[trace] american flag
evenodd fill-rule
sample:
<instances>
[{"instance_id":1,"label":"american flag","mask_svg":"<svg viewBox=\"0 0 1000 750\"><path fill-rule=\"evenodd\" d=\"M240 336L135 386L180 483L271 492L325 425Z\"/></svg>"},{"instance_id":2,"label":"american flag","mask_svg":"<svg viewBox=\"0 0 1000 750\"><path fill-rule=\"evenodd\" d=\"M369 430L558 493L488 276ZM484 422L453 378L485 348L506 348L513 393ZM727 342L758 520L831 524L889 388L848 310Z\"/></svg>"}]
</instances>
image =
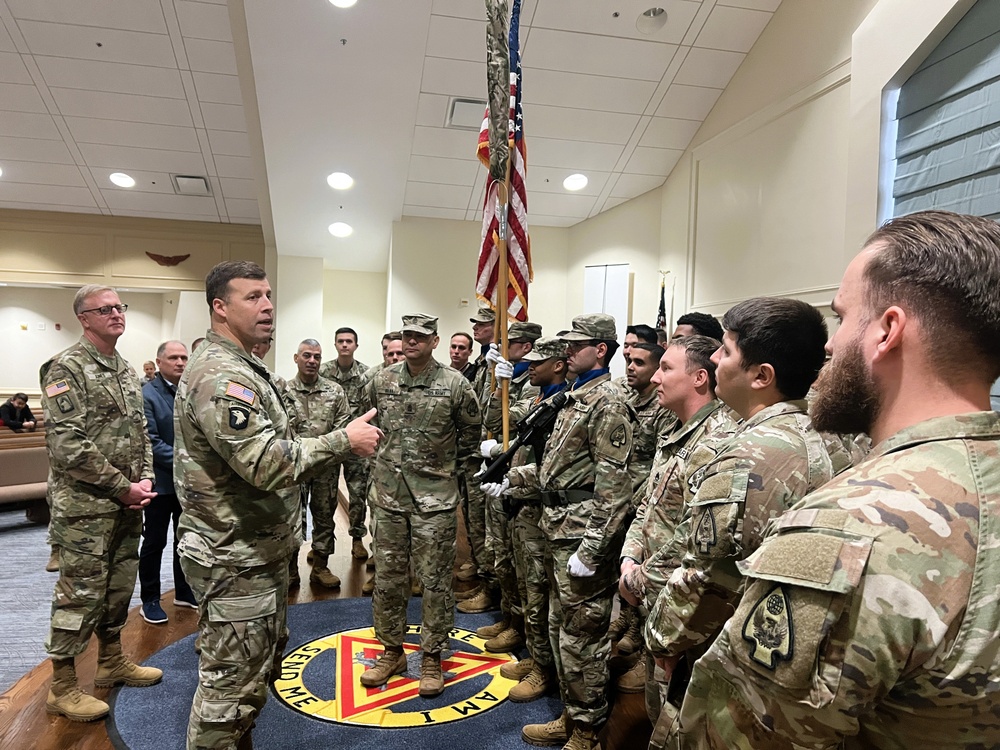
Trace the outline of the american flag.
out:
<instances>
[{"instance_id":1,"label":"american flag","mask_svg":"<svg viewBox=\"0 0 1000 750\"><path fill-rule=\"evenodd\" d=\"M521 97L521 72L518 29L519 25L520 0L514 0L509 25L510 87L510 190L507 219L508 229L506 242L508 266L507 301L509 317L519 320L527 320L528 284L532 279L532 272L527 220L526 171L526 144L523 137ZM497 296L499 254L497 246L501 207L497 205L499 182L491 181L488 174L484 211L481 254L479 258L476 289L478 297L496 310ZM477 146L477 156L488 168L489 164L489 111L487 107Z\"/></svg>"}]
</instances>

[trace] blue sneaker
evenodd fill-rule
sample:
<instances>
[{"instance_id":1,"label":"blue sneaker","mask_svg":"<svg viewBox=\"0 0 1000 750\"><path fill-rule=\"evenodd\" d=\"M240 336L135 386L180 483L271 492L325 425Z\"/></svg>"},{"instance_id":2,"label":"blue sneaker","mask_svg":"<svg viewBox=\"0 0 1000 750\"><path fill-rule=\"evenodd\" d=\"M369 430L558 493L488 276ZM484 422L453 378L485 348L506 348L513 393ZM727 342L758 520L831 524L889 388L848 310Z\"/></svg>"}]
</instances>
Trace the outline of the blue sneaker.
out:
<instances>
[{"instance_id":1,"label":"blue sneaker","mask_svg":"<svg viewBox=\"0 0 1000 750\"><path fill-rule=\"evenodd\" d=\"M159 599L155 599L143 603L141 609L141 615L146 622L153 624L162 624L168 622L168 617L160 605Z\"/></svg>"},{"instance_id":2,"label":"blue sneaker","mask_svg":"<svg viewBox=\"0 0 1000 750\"><path fill-rule=\"evenodd\" d=\"M198 605L194 597L193 593L186 596L179 596L175 594L173 602L174 606L197 609Z\"/></svg>"}]
</instances>

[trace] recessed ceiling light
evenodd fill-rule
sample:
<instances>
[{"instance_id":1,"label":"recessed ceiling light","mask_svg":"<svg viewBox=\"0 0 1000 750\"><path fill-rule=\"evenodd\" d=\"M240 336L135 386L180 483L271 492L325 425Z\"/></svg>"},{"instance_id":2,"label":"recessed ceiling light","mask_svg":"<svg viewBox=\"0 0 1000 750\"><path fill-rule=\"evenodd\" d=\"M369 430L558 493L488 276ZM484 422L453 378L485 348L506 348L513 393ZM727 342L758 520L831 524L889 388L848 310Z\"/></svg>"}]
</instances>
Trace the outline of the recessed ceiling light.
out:
<instances>
[{"instance_id":1,"label":"recessed ceiling light","mask_svg":"<svg viewBox=\"0 0 1000 750\"><path fill-rule=\"evenodd\" d=\"M353 228L348 224L341 222L336 222L328 226L329 233L336 237L343 238L352 234Z\"/></svg>"},{"instance_id":2,"label":"recessed ceiling light","mask_svg":"<svg viewBox=\"0 0 1000 750\"><path fill-rule=\"evenodd\" d=\"M663 28L667 22L667 13L662 7L651 7L640 14L636 22L636 27L639 32L645 34L652 34Z\"/></svg>"},{"instance_id":3,"label":"recessed ceiling light","mask_svg":"<svg viewBox=\"0 0 1000 750\"><path fill-rule=\"evenodd\" d=\"M327 177L327 181L330 187L339 190L345 190L350 188L355 183L352 177L346 173L342 172L334 172Z\"/></svg>"},{"instance_id":4,"label":"recessed ceiling light","mask_svg":"<svg viewBox=\"0 0 1000 750\"><path fill-rule=\"evenodd\" d=\"M3 172L2 168L0 168L0 176L2 176Z\"/></svg>"},{"instance_id":5,"label":"recessed ceiling light","mask_svg":"<svg viewBox=\"0 0 1000 750\"><path fill-rule=\"evenodd\" d=\"M339 8L350 8L356 4L357 0L329 0L333 5Z\"/></svg>"},{"instance_id":6,"label":"recessed ceiling light","mask_svg":"<svg viewBox=\"0 0 1000 750\"><path fill-rule=\"evenodd\" d=\"M584 175L579 173L571 175L564 179L563 185L566 190L573 191L577 191L582 189L588 185L588 178Z\"/></svg>"},{"instance_id":7,"label":"recessed ceiling light","mask_svg":"<svg viewBox=\"0 0 1000 750\"><path fill-rule=\"evenodd\" d=\"M120 187L127 188L131 188L137 183L132 177L127 174L119 172L110 174L110 178L111 182Z\"/></svg>"}]
</instances>

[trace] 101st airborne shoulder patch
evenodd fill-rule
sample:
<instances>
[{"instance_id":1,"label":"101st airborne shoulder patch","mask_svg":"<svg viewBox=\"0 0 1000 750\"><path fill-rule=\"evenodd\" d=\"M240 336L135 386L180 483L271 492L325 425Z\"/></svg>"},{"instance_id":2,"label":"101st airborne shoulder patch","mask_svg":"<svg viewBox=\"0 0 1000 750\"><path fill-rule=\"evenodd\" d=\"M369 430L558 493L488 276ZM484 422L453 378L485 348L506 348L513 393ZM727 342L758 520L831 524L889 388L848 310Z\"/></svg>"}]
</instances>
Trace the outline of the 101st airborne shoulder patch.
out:
<instances>
[{"instance_id":1,"label":"101st airborne shoulder patch","mask_svg":"<svg viewBox=\"0 0 1000 750\"><path fill-rule=\"evenodd\" d=\"M250 410L245 407L237 405L231 405L229 408L229 425L231 429L238 430L244 430L249 422L250 414Z\"/></svg>"},{"instance_id":2,"label":"101st airborne shoulder patch","mask_svg":"<svg viewBox=\"0 0 1000 750\"><path fill-rule=\"evenodd\" d=\"M752 660L769 670L774 671L777 667L778 659L790 660L793 653L794 639L793 626L788 599L781 585L777 585L761 598L745 619L742 630L743 639L750 644L749 655Z\"/></svg>"}]
</instances>

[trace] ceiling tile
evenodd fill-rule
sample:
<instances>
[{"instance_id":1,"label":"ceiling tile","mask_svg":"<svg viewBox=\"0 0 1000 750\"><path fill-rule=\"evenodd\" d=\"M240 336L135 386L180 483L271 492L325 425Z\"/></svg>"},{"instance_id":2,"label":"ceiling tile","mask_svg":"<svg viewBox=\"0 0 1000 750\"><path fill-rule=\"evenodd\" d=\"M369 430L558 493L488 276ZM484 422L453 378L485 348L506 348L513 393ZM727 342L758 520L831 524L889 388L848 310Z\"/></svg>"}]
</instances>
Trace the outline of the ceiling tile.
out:
<instances>
[{"instance_id":1,"label":"ceiling tile","mask_svg":"<svg viewBox=\"0 0 1000 750\"><path fill-rule=\"evenodd\" d=\"M248 179L254 179L254 172L252 159L248 157L231 156L219 154L214 154L214 160L219 177L226 177Z\"/></svg>"},{"instance_id":2,"label":"ceiling tile","mask_svg":"<svg viewBox=\"0 0 1000 750\"><path fill-rule=\"evenodd\" d=\"M543 216L539 215L533 215L530 219L532 225L537 226L560 227L569 227L579 223L586 217Z\"/></svg>"},{"instance_id":3,"label":"ceiling tile","mask_svg":"<svg viewBox=\"0 0 1000 750\"><path fill-rule=\"evenodd\" d=\"M74 160L65 144L61 142L28 138L12 138L0 136L0 154L4 154L6 158L15 157L19 160L30 162L38 162L62 164L75 164Z\"/></svg>"},{"instance_id":4,"label":"ceiling tile","mask_svg":"<svg viewBox=\"0 0 1000 750\"><path fill-rule=\"evenodd\" d=\"M674 80L675 83L718 88L725 88L745 57L742 53L696 48L692 47Z\"/></svg>"},{"instance_id":5,"label":"ceiling tile","mask_svg":"<svg viewBox=\"0 0 1000 750\"><path fill-rule=\"evenodd\" d=\"M205 173L205 161L201 153L162 150L153 148L135 148L84 143L78 145L88 165L94 167L102 167L114 170L131 170L160 171L169 173L198 175Z\"/></svg>"},{"instance_id":6,"label":"ceiling tile","mask_svg":"<svg viewBox=\"0 0 1000 750\"><path fill-rule=\"evenodd\" d=\"M750 50L772 17L771 13L767 12L722 6L717 5L712 11L707 21L701 30L695 42L695 47L704 47L719 50L728 50L746 53Z\"/></svg>"},{"instance_id":7,"label":"ceiling tile","mask_svg":"<svg viewBox=\"0 0 1000 750\"><path fill-rule=\"evenodd\" d=\"M655 117L650 120L639 142L639 145L661 148L677 149L684 150L701 125L701 121Z\"/></svg>"},{"instance_id":8,"label":"ceiling tile","mask_svg":"<svg viewBox=\"0 0 1000 750\"><path fill-rule=\"evenodd\" d=\"M184 45L190 69L194 71L236 76L237 70L234 48L232 43L200 39L184 38Z\"/></svg>"},{"instance_id":9,"label":"ceiling tile","mask_svg":"<svg viewBox=\"0 0 1000 750\"><path fill-rule=\"evenodd\" d=\"M5 180L0 180L0 201L11 201L50 204L56 206L96 206L96 201L88 188L50 185L40 185L20 183L10 183Z\"/></svg>"},{"instance_id":10,"label":"ceiling tile","mask_svg":"<svg viewBox=\"0 0 1000 750\"><path fill-rule=\"evenodd\" d=\"M257 197L257 193L254 181L250 179L221 178L222 193L227 200L232 199L239 199L256 201Z\"/></svg>"},{"instance_id":11,"label":"ceiling tile","mask_svg":"<svg viewBox=\"0 0 1000 750\"><path fill-rule=\"evenodd\" d=\"M28 183L44 185L57 185L83 187L87 185L82 176L78 166L67 164L56 164L36 162L9 161L4 160L2 164L3 168L3 181L14 183Z\"/></svg>"},{"instance_id":12,"label":"ceiling tile","mask_svg":"<svg viewBox=\"0 0 1000 750\"><path fill-rule=\"evenodd\" d=\"M0 105L5 110L24 112L47 113L48 111L35 86L24 84L0 83Z\"/></svg>"},{"instance_id":13,"label":"ceiling tile","mask_svg":"<svg viewBox=\"0 0 1000 750\"><path fill-rule=\"evenodd\" d=\"M441 207L464 210L467 205L468 197L468 186L450 185L421 182L407 181L404 200L405 205Z\"/></svg>"},{"instance_id":14,"label":"ceiling tile","mask_svg":"<svg viewBox=\"0 0 1000 750\"><path fill-rule=\"evenodd\" d=\"M7 31L4 23L0 20L0 52L16 52L17 49Z\"/></svg>"},{"instance_id":15,"label":"ceiling tile","mask_svg":"<svg viewBox=\"0 0 1000 750\"><path fill-rule=\"evenodd\" d=\"M550 193L536 193L530 197L528 219L530 224L534 214L549 216L563 216L587 218L597 199L593 196L575 195L567 193L560 194Z\"/></svg>"},{"instance_id":16,"label":"ceiling tile","mask_svg":"<svg viewBox=\"0 0 1000 750\"><path fill-rule=\"evenodd\" d=\"M534 192L550 192L571 195L581 195L598 196L603 189L610 173L591 170L586 171L588 182L587 186L581 190L570 193L563 187L563 182L573 171L563 168L557 168L529 165L526 181L529 198L529 208Z\"/></svg>"},{"instance_id":17,"label":"ceiling tile","mask_svg":"<svg viewBox=\"0 0 1000 750\"><path fill-rule=\"evenodd\" d=\"M539 28L533 31L530 46L522 56L522 66L526 67L632 79L639 79L658 82L663 76L676 50L676 45L637 40L578 34Z\"/></svg>"},{"instance_id":18,"label":"ceiling tile","mask_svg":"<svg viewBox=\"0 0 1000 750\"><path fill-rule=\"evenodd\" d=\"M231 219L255 220L259 221L260 217L259 207L256 199L251 200L247 199L234 199L226 198L225 203L226 211Z\"/></svg>"},{"instance_id":19,"label":"ceiling tile","mask_svg":"<svg viewBox=\"0 0 1000 750\"><path fill-rule=\"evenodd\" d=\"M242 105L231 105L205 102L200 105L205 124L207 129L243 132L247 131L245 114Z\"/></svg>"},{"instance_id":20,"label":"ceiling tile","mask_svg":"<svg viewBox=\"0 0 1000 750\"><path fill-rule=\"evenodd\" d=\"M32 54L36 55L172 68L176 68L176 61L169 37L165 34L157 34L45 22L20 21L18 25Z\"/></svg>"},{"instance_id":21,"label":"ceiling tile","mask_svg":"<svg viewBox=\"0 0 1000 750\"><path fill-rule=\"evenodd\" d=\"M408 177L410 181L439 183L453 185L473 186L480 177L480 173L485 171L477 160L469 158L463 159L452 159L446 158L411 155Z\"/></svg>"},{"instance_id":22,"label":"ceiling tile","mask_svg":"<svg viewBox=\"0 0 1000 750\"><path fill-rule=\"evenodd\" d=\"M129 0L125 2L108 2L104 0L28 0L6 0L6 4L15 18L74 24L104 28L159 33L167 33L159 0Z\"/></svg>"},{"instance_id":23,"label":"ceiling tile","mask_svg":"<svg viewBox=\"0 0 1000 750\"><path fill-rule=\"evenodd\" d=\"M639 115L576 109L565 107L556 107L539 104L525 104L524 109L524 121L528 140L535 136L579 141L623 144L627 143L639 119Z\"/></svg>"},{"instance_id":24,"label":"ceiling tile","mask_svg":"<svg viewBox=\"0 0 1000 750\"><path fill-rule=\"evenodd\" d=\"M436 127L444 127L448 115L449 97L444 95L421 93L418 100L416 120L416 125Z\"/></svg>"},{"instance_id":25,"label":"ceiling tile","mask_svg":"<svg viewBox=\"0 0 1000 750\"><path fill-rule=\"evenodd\" d=\"M461 209L421 206L403 205L403 215L413 216L459 220L465 219L465 212Z\"/></svg>"},{"instance_id":26,"label":"ceiling tile","mask_svg":"<svg viewBox=\"0 0 1000 750\"><path fill-rule=\"evenodd\" d=\"M656 88L655 82L595 76L531 68L523 70L524 89L523 100L527 103L536 103L582 109L639 114L643 112Z\"/></svg>"},{"instance_id":27,"label":"ceiling tile","mask_svg":"<svg viewBox=\"0 0 1000 750\"><path fill-rule=\"evenodd\" d=\"M22 61L19 54L12 52L0 52L0 82L31 85L35 85Z\"/></svg>"},{"instance_id":28,"label":"ceiling tile","mask_svg":"<svg viewBox=\"0 0 1000 750\"><path fill-rule=\"evenodd\" d=\"M185 0L174 0L182 35L188 38L194 38L207 39L226 42L232 42L232 37L228 10L225 5L215 5L198 2L189 2Z\"/></svg>"},{"instance_id":29,"label":"ceiling tile","mask_svg":"<svg viewBox=\"0 0 1000 750\"><path fill-rule=\"evenodd\" d=\"M663 184L665 178L658 176L622 174L618 178L616 183L610 194L611 197L629 199L636 197L658 187Z\"/></svg>"},{"instance_id":30,"label":"ceiling tile","mask_svg":"<svg viewBox=\"0 0 1000 750\"><path fill-rule=\"evenodd\" d=\"M632 174L649 175L655 175L664 178L668 175L683 153L683 150L678 150L642 147L637 147L628 161L625 171Z\"/></svg>"},{"instance_id":31,"label":"ceiling tile","mask_svg":"<svg viewBox=\"0 0 1000 750\"><path fill-rule=\"evenodd\" d=\"M436 15L431 15L426 51L426 56L471 61L484 65L486 61L486 42L483 22Z\"/></svg>"},{"instance_id":32,"label":"ceiling tile","mask_svg":"<svg viewBox=\"0 0 1000 750\"><path fill-rule=\"evenodd\" d=\"M201 72L193 72L198 98L201 102L211 102L216 103L242 105L242 98L237 75L223 75Z\"/></svg>"},{"instance_id":33,"label":"ceiling tile","mask_svg":"<svg viewBox=\"0 0 1000 750\"><path fill-rule=\"evenodd\" d=\"M584 172L591 170L611 172L622 153L622 145L593 143L582 149L579 142L542 138L533 138L529 140L528 155L528 168L530 173L533 165L565 168L575 172Z\"/></svg>"},{"instance_id":34,"label":"ceiling tile","mask_svg":"<svg viewBox=\"0 0 1000 750\"><path fill-rule=\"evenodd\" d=\"M532 20L532 44L534 32L539 28L562 29L596 35L657 41L679 44L701 6L701 2L694 0L661 0L655 4L666 9L668 16L667 24L652 36L637 31L636 21L642 12L651 6L644 0L621 0L612 6L607 2L581 2L577 0L546 0L539 4ZM620 12L618 19L611 16L613 12Z\"/></svg>"},{"instance_id":35,"label":"ceiling tile","mask_svg":"<svg viewBox=\"0 0 1000 750\"><path fill-rule=\"evenodd\" d=\"M417 126L414 131L412 154L428 156L436 156L460 159L474 159L479 135L472 131L457 130Z\"/></svg>"},{"instance_id":36,"label":"ceiling tile","mask_svg":"<svg viewBox=\"0 0 1000 750\"><path fill-rule=\"evenodd\" d=\"M709 113L722 93L723 89L681 85L674 83L668 89L655 113L657 117L671 117L703 121Z\"/></svg>"},{"instance_id":37,"label":"ceiling tile","mask_svg":"<svg viewBox=\"0 0 1000 750\"><path fill-rule=\"evenodd\" d=\"M601 208L601 211L605 211L615 207L629 200L629 198L616 196L610 196L604 203Z\"/></svg>"},{"instance_id":38,"label":"ceiling tile","mask_svg":"<svg viewBox=\"0 0 1000 750\"><path fill-rule=\"evenodd\" d=\"M151 211L213 217L218 221L218 211L214 200L211 196L201 197L154 193L150 192L136 192L123 189L102 189L102 194L108 206L113 210L117 209Z\"/></svg>"},{"instance_id":39,"label":"ceiling tile","mask_svg":"<svg viewBox=\"0 0 1000 750\"><path fill-rule=\"evenodd\" d=\"M233 132L229 131L208 130L208 133L212 151L215 154L249 157L250 153L249 141L246 133Z\"/></svg>"},{"instance_id":40,"label":"ceiling tile","mask_svg":"<svg viewBox=\"0 0 1000 750\"><path fill-rule=\"evenodd\" d=\"M717 5L739 7L772 12L777 10L782 0L717 0Z\"/></svg>"},{"instance_id":41,"label":"ceiling tile","mask_svg":"<svg viewBox=\"0 0 1000 750\"><path fill-rule=\"evenodd\" d=\"M124 121L192 127L192 120L187 101L183 99L177 99L74 89L51 88L50 91L61 113L67 116L112 119Z\"/></svg>"},{"instance_id":42,"label":"ceiling tile","mask_svg":"<svg viewBox=\"0 0 1000 750\"><path fill-rule=\"evenodd\" d=\"M34 58L48 86L184 99L184 94L178 70L138 65L39 56Z\"/></svg>"},{"instance_id":43,"label":"ceiling tile","mask_svg":"<svg viewBox=\"0 0 1000 750\"><path fill-rule=\"evenodd\" d=\"M121 188L110 181L110 175L114 170L107 168L90 167L90 172L94 181L101 190L130 190L134 192L145 192L165 194L174 194L173 186L168 173L160 171L144 171L130 168L123 170L137 182L134 188Z\"/></svg>"},{"instance_id":44,"label":"ceiling tile","mask_svg":"<svg viewBox=\"0 0 1000 750\"><path fill-rule=\"evenodd\" d=\"M485 6L483 3L471 3L467 0L433 0L432 9L433 14L462 18L471 19L484 23L486 19Z\"/></svg>"},{"instance_id":45,"label":"ceiling tile","mask_svg":"<svg viewBox=\"0 0 1000 750\"><path fill-rule=\"evenodd\" d=\"M66 117L65 119L75 140L79 143L103 144L182 151L201 151L194 128L90 118Z\"/></svg>"},{"instance_id":46,"label":"ceiling tile","mask_svg":"<svg viewBox=\"0 0 1000 750\"><path fill-rule=\"evenodd\" d=\"M467 61L428 57L425 58L421 85L421 92L433 93L478 98L486 98L486 76L483 64Z\"/></svg>"},{"instance_id":47,"label":"ceiling tile","mask_svg":"<svg viewBox=\"0 0 1000 750\"><path fill-rule=\"evenodd\" d=\"M0 135L21 138L32 138L62 141L62 137L51 116L46 114L19 112L10 112L0 111Z\"/></svg>"}]
</instances>

